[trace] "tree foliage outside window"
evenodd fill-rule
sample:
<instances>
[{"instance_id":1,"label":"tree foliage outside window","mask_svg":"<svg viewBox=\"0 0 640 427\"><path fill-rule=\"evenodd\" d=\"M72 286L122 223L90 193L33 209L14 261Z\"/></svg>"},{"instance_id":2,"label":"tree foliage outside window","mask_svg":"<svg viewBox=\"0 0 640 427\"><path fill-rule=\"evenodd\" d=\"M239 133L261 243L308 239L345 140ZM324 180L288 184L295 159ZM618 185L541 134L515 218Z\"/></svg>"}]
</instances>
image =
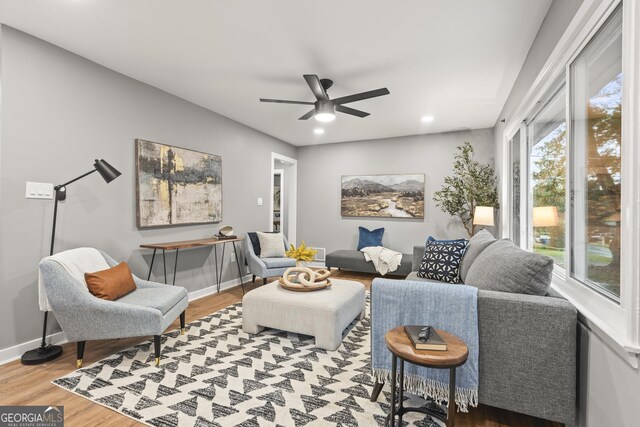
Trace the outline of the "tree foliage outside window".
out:
<instances>
[{"instance_id":1,"label":"tree foliage outside window","mask_svg":"<svg viewBox=\"0 0 640 427\"><path fill-rule=\"evenodd\" d=\"M474 210L476 206L488 206L499 209L498 195L494 168L486 164L481 164L473 159L474 149L468 141L457 148L459 152L454 158L454 175L445 177L441 190L434 193L433 199L442 211L460 219L469 236L474 236L476 227L473 223Z\"/></svg>"},{"instance_id":2,"label":"tree foliage outside window","mask_svg":"<svg viewBox=\"0 0 640 427\"><path fill-rule=\"evenodd\" d=\"M587 106L587 138L584 142L586 149L585 171L587 204L585 211L588 242L587 256L588 278L605 286L614 293L619 294L620 267L621 133L621 90L622 78L620 74L593 97ZM536 145L536 158L534 162L532 195L533 199L533 206L554 206L558 208L559 226L545 228L535 232L549 235L549 244L537 250L558 259L562 265L565 242L564 220L566 201L566 127L564 123L544 138L544 143Z\"/></svg>"}]
</instances>

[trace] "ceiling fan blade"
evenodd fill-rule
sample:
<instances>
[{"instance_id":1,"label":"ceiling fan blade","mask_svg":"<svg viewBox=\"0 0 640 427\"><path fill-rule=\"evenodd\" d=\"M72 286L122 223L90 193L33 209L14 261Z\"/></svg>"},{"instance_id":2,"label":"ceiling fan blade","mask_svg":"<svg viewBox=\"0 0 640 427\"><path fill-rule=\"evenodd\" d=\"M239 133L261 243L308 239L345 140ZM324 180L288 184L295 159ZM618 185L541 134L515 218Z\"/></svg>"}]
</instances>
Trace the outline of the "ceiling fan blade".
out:
<instances>
[{"instance_id":1,"label":"ceiling fan blade","mask_svg":"<svg viewBox=\"0 0 640 427\"><path fill-rule=\"evenodd\" d=\"M299 118L299 120L306 120L314 116L315 112L315 109L313 109L311 110Z\"/></svg>"},{"instance_id":2,"label":"ceiling fan blade","mask_svg":"<svg viewBox=\"0 0 640 427\"><path fill-rule=\"evenodd\" d=\"M386 95L390 93L387 88L383 88L374 90L347 96L342 97L331 100L335 104L344 104L362 100L381 96Z\"/></svg>"},{"instance_id":3,"label":"ceiling fan blade","mask_svg":"<svg viewBox=\"0 0 640 427\"><path fill-rule=\"evenodd\" d=\"M322 85L318 76L316 75L311 75L305 74L303 76L310 88L314 95L318 100L323 101L330 100L325 90Z\"/></svg>"},{"instance_id":4,"label":"ceiling fan blade","mask_svg":"<svg viewBox=\"0 0 640 427\"><path fill-rule=\"evenodd\" d=\"M336 105L335 110L343 113L363 118L369 115L371 114L369 113L355 109L341 105Z\"/></svg>"},{"instance_id":5,"label":"ceiling fan blade","mask_svg":"<svg viewBox=\"0 0 640 427\"><path fill-rule=\"evenodd\" d=\"M316 104L314 102L298 101L287 100L271 99L260 98L260 101L263 102L280 103L291 104L312 105Z\"/></svg>"}]
</instances>

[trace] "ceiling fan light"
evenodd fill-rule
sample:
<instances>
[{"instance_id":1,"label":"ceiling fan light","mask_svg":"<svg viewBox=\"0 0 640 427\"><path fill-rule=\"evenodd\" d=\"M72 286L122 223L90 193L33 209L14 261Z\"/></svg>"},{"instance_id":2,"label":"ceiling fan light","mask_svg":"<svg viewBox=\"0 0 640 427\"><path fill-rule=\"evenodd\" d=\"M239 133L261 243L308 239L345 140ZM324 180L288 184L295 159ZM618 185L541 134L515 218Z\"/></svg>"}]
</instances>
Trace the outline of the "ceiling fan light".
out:
<instances>
[{"instance_id":1,"label":"ceiling fan light","mask_svg":"<svg viewBox=\"0 0 640 427\"><path fill-rule=\"evenodd\" d=\"M335 118L334 106L330 103L317 103L316 106L315 119L320 122L324 123L333 121Z\"/></svg>"},{"instance_id":2,"label":"ceiling fan light","mask_svg":"<svg viewBox=\"0 0 640 427\"><path fill-rule=\"evenodd\" d=\"M315 114L315 119L320 122L324 123L333 121L335 118L335 114L330 112L323 112Z\"/></svg>"}]
</instances>

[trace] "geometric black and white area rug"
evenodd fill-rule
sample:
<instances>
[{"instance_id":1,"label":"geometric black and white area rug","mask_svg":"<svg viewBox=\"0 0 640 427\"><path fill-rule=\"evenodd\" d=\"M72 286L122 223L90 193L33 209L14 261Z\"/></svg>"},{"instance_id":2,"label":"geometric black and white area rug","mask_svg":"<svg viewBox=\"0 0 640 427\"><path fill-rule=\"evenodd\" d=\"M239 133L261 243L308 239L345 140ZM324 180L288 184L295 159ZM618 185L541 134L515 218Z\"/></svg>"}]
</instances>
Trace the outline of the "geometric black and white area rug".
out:
<instances>
[{"instance_id":1,"label":"geometric black and white area rug","mask_svg":"<svg viewBox=\"0 0 640 427\"><path fill-rule=\"evenodd\" d=\"M129 348L53 381L58 386L148 425L168 427L173 426L372 426L383 425L389 406L390 395L388 383L376 403L368 401L373 384L370 370L369 317L352 323L345 333L341 347L335 351L328 351L315 347L314 337L270 329L253 336L242 332L242 305L235 304L189 324L186 335L180 335L178 330L163 334L161 365L155 366L151 340ZM434 427L440 426L429 416L409 412L403 419L411 426ZM413 405L436 405L412 396L406 403Z\"/></svg>"}]
</instances>

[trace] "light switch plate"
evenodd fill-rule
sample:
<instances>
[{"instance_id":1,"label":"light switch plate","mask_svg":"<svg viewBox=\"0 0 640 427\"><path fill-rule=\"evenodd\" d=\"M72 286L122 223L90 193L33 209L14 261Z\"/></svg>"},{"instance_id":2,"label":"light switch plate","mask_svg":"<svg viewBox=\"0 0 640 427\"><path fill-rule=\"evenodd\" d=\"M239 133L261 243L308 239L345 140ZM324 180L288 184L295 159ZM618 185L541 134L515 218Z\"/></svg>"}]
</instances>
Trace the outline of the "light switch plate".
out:
<instances>
[{"instance_id":1,"label":"light switch plate","mask_svg":"<svg viewBox=\"0 0 640 427\"><path fill-rule=\"evenodd\" d=\"M26 182L26 198L31 199L53 199L54 189L54 185L51 183Z\"/></svg>"},{"instance_id":2,"label":"light switch plate","mask_svg":"<svg viewBox=\"0 0 640 427\"><path fill-rule=\"evenodd\" d=\"M257 200L257 204L258 206L262 206L263 204L263 198L259 197Z\"/></svg>"}]
</instances>

